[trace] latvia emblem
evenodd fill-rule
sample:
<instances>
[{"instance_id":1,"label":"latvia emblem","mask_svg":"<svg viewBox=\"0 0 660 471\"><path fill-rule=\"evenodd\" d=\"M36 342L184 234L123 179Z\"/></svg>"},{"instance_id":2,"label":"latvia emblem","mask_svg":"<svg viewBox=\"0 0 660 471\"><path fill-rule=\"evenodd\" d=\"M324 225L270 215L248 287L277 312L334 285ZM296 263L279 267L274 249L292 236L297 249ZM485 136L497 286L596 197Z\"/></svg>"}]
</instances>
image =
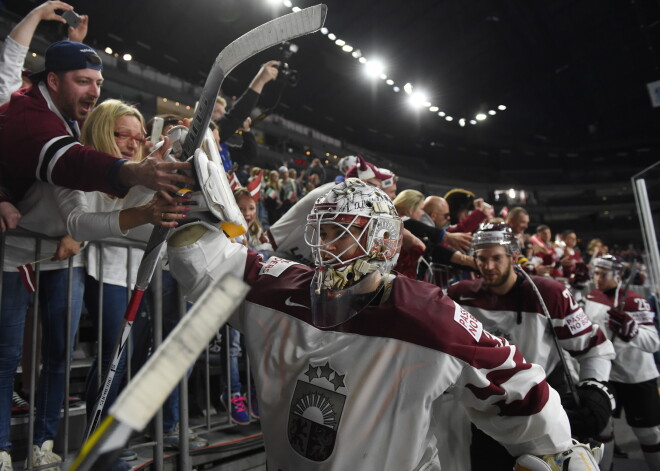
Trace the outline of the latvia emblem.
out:
<instances>
[{"instance_id":1,"label":"latvia emblem","mask_svg":"<svg viewBox=\"0 0 660 471\"><path fill-rule=\"evenodd\" d=\"M329 458L333 451L338 427L345 403L346 395L337 392L341 389L344 393L346 389L344 382L345 375L336 371L327 363L315 366L310 363L307 370L298 381L290 405L288 427L288 436L289 442L296 452L312 461L323 461Z\"/></svg>"}]
</instances>

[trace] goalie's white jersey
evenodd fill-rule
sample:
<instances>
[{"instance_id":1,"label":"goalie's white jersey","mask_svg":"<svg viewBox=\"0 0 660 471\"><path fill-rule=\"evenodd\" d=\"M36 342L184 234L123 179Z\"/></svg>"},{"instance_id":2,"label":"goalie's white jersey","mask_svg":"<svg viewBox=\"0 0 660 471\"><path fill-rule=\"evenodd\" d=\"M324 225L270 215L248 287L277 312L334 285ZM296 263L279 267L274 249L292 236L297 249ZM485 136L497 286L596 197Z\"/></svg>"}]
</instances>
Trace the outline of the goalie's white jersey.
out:
<instances>
[{"instance_id":1,"label":"goalie's white jersey","mask_svg":"<svg viewBox=\"0 0 660 471\"><path fill-rule=\"evenodd\" d=\"M436 445L431 426L431 405L451 387L473 421L516 455L524 453L543 454L555 453L570 447L570 428L556 392L547 385L542 367L525 362L517 348L483 330L482 325L435 286L401 277L395 278L389 298L380 305L369 306L341 326L322 330L311 325L310 284L314 270L306 266L274 257L266 261L238 244L229 244L224 235L208 232L192 245L168 248L172 273L193 301L212 281L227 272L244 273L244 280L252 287L244 306L232 317L232 323L244 332L258 393L266 449L268 469L286 471L313 470L358 470L365 471L440 470Z\"/></svg>"}]
</instances>

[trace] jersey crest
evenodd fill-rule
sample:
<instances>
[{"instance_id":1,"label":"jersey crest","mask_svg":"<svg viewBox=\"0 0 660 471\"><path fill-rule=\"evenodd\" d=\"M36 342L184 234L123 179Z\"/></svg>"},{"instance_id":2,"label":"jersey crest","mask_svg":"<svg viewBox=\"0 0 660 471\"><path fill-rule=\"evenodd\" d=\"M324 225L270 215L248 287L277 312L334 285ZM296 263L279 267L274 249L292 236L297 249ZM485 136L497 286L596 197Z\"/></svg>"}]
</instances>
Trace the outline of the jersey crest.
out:
<instances>
[{"instance_id":1,"label":"jersey crest","mask_svg":"<svg viewBox=\"0 0 660 471\"><path fill-rule=\"evenodd\" d=\"M334 449L338 429L346 398L345 394L346 388L344 380L345 376L331 367L327 360L325 364L315 365L309 364L307 370L303 373L298 381L290 404L288 426L288 435L289 443L296 452L312 461L324 461L330 457Z\"/></svg>"}]
</instances>

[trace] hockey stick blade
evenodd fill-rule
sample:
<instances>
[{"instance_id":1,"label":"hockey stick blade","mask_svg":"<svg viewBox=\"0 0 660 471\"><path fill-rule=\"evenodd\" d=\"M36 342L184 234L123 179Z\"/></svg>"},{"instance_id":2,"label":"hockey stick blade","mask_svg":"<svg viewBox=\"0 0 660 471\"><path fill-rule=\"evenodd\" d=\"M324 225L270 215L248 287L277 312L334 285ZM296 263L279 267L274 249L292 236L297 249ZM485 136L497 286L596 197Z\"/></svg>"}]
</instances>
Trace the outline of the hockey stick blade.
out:
<instances>
[{"instance_id":1,"label":"hockey stick blade","mask_svg":"<svg viewBox=\"0 0 660 471\"><path fill-rule=\"evenodd\" d=\"M71 470L83 471L91 468L101 455L111 454L124 447L132 431L143 430L207 345L213 336L235 311L248 293L249 289L248 285L231 275L227 275L208 288L127 386L110 409L109 416L90 439L83 447Z\"/></svg>"},{"instance_id":2,"label":"hockey stick blade","mask_svg":"<svg viewBox=\"0 0 660 471\"><path fill-rule=\"evenodd\" d=\"M190 158L197 148L201 147L205 133L210 121L216 98L226 75L238 65L257 53L281 43L319 30L323 25L327 12L327 5L320 4L277 18L250 31L231 43L218 54L208 76L187 135L183 144L183 155ZM134 300L146 290L157 267L166 241L172 229L158 226L153 229L138 269L136 284L124 317L126 323L134 320L139 303ZM107 375L92 413L85 437L87 440L99 423L107 395L114 378ZM115 352L123 350L121 335L114 348ZM113 362L107 373L117 369L118 358L113 357Z\"/></svg>"}]
</instances>

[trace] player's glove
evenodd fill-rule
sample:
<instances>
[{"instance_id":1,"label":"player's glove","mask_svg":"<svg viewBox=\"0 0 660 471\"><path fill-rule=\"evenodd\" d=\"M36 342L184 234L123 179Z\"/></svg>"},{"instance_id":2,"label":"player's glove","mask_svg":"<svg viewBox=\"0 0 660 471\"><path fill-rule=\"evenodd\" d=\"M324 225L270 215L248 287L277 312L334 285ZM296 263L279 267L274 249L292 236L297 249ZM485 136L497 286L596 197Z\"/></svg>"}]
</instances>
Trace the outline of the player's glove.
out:
<instances>
[{"instance_id":1,"label":"player's glove","mask_svg":"<svg viewBox=\"0 0 660 471\"><path fill-rule=\"evenodd\" d=\"M629 314L616 308L612 308L608 312L609 317L608 324L611 329L618 334L619 337L626 342L631 341L638 333L638 324L633 317Z\"/></svg>"},{"instance_id":2,"label":"player's glove","mask_svg":"<svg viewBox=\"0 0 660 471\"><path fill-rule=\"evenodd\" d=\"M577 391L580 401L580 407L574 407L564 406L571 426L572 435L584 440L598 435L608 423L616 404L614 397L610 392L605 384L593 379L588 379L579 383L577 387Z\"/></svg>"},{"instance_id":3,"label":"player's glove","mask_svg":"<svg viewBox=\"0 0 660 471\"><path fill-rule=\"evenodd\" d=\"M596 448L592 448L588 445L574 441L573 445L568 450L552 455L547 455L540 457L529 455L523 455L518 458L514 467L514 471L597 471L600 469L598 465L602 457L604 448L602 444Z\"/></svg>"}]
</instances>

